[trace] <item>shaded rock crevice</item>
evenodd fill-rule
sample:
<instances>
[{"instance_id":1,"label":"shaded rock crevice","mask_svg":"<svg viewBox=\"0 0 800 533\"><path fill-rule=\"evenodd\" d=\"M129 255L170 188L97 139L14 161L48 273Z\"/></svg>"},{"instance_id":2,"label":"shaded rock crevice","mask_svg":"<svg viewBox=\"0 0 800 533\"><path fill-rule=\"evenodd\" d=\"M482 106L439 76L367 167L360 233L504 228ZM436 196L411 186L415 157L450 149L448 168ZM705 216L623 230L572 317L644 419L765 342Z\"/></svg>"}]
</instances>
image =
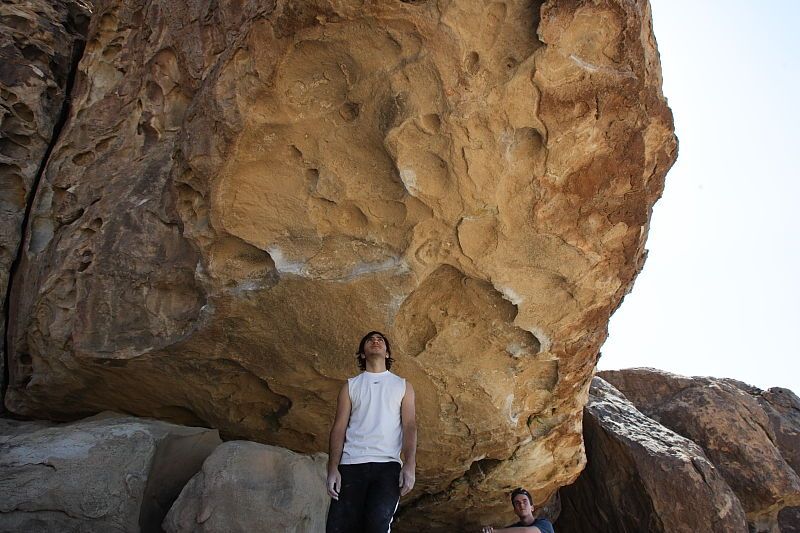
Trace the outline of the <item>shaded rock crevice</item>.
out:
<instances>
[{"instance_id":1,"label":"shaded rock crevice","mask_svg":"<svg viewBox=\"0 0 800 533\"><path fill-rule=\"evenodd\" d=\"M62 65L55 59L47 58L45 53L32 44L26 44L21 51L23 56L31 62L44 61L50 66L56 88L61 89L62 101L57 113L54 117L49 139L39 160L38 166L26 191L24 207L21 218L17 225L12 227L18 231L19 236L12 260L7 266L7 276L4 280L2 309L3 313L2 348L2 381L0 385L0 412L6 414L5 397L10 380L9 347L8 337L13 283L25 249L25 237L31 224L32 212L40 182L54 148L59 141L63 128L70 116L71 100L79 65L84 52L91 11L90 5L81 0L69 0L57 6L57 14L64 16L63 20L44 20L42 25L63 24L60 30L72 38L71 49L67 66ZM18 142L15 134L4 123L0 129L0 136ZM3 104L8 103L12 94L3 88ZM25 117L29 122L35 122L36 116L28 110ZM14 15L6 15L0 24L13 22ZM51 87L46 94L40 96L52 102ZM47 9L37 13L42 17L47 17ZM19 112L18 106L25 104L15 104L14 109ZM44 76L41 70L36 69L36 73ZM2 179L10 179L10 176L2 175ZM5 84L12 80L1 79ZM2 78L6 77L7 71L4 70ZM26 152L25 156L35 155ZM24 25L31 24L29 19Z\"/></svg>"}]
</instances>

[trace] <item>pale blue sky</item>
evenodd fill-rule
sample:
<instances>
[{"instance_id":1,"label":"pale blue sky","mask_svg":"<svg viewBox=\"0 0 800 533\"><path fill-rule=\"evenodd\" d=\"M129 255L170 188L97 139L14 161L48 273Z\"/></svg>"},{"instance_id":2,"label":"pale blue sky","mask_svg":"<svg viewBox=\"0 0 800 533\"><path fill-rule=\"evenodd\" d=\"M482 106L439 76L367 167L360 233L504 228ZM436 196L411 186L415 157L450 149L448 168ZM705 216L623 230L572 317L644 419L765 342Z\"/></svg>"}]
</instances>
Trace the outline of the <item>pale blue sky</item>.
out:
<instances>
[{"instance_id":1,"label":"pale blue sky","mask_svg":"<svg viewBox=\"0 0 800 533\"><path fill-rule=\"evenodd\" d=\"M800 2L788 1L651 0L654 29L661 56L665 95L673 111L680 144L678 161L667 175L665 194L655 207L648 241L649 257L633 289L611 320L609 340L603 345L599 369L649 366L685 375L706 375L736 378L762 388L782 385L800 394L800 180L800 20Z\"/></svg>"}]
</instances>

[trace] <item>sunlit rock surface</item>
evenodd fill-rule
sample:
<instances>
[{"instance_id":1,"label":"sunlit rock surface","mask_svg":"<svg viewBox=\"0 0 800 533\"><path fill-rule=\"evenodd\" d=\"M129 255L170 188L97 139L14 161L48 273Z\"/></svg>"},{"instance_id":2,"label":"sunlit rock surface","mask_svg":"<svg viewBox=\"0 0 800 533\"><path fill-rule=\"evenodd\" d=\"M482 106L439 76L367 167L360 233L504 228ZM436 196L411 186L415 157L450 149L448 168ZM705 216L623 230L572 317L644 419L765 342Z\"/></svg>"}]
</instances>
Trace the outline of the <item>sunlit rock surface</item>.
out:
<instances>
[{"instance_id":1,"label":"sunlit rock surface","mask_svg":"<svg viewBox=\"0 0 800 533\"><path fill-rule=\"evenodd\" d=\"M60 119L70 74L76 67L89 18L89 5L80 0L54 2L47 0L20 0L0 3L0 295L4 317L7 310L5 301L10 269L17 255L22 233L23 220L35 180ZM5 363L4 346L0 344L0 376ZM5 319L0 324L0 336L5 334Z\"/></svg>"},{"instance_id":2,"label":"sunlit rock surface","mask_svg":"<svg viewBox=\"0 0 800 533\"><path fill-rule=\"evenodd\" d=\"M162 520L184 486L201 467L204 461L220 442L217 430L183 427L158 421L146 420L108 413L66 425L37 422L17 422L0 418L0 531L52 532L56 533L77 531L120 532L158 531Z\"/></svg>"},{"instance_id":3,"label":"sunlit rock surface","mask_svg":"<svg viewBox=\"0 0 800 533\"><path fill-rule=\"evenodd\" d=\"M362 333L378 327L392 339L397 373L412 380L417 391L420 432L417 488L404 503L400 528L446 529L456 519L467 527L507 516L507 489L525 484L542 502L582 470L581 412L607 321L643 264L649 217L677 151L671 116L661 92L660 70L647 2L628 0L592 2L300 2L209 3L198 1L97 1L71 99L70 117L49 161L34 202L21 265L12 285L8 408L23 415L67 420L108 407L186 424L216 426L222 434L309 452L325 451L337 389L356 370L352 354Z\"/></svg>"},{"instance_id":4,"label":"sunlit rock surface","mask_svg":"<svg viewBox=\"0 0 800 533\"><path fill-rule=\"evenodd\" d=\"M747 522L740 502L725 480L697 444L677 434L641 413L616 389L600 378L594 378L584 418L584 437L586 445L587 467L575 483L561 490L562 512L556 525L559 533L600 533L613 531L684 532L706 531L724 533L747 530Z\"/></svg>"},{"instance_id":5,"label":"sunlit rock surface","mask_svg":"<svg viewBox=\"0 0 800 533\"><path fill-rule=\"evenodd\" d=\"M184 488L163 522L163 529L168 533L248 533L256 531L270 531L290 533L317 533L325 530L326 515L330 500L326 490L326 473L327 455L319 454L312 457L297 454L281 448L245 441L229 441L216 448L203 464L202 470L195 475Z\"/></svg>"},{"instance_id":6,"label":"sunlit rock surface","mask_svg":"<svg viewBox=\"0 0 800 533\"><path fill-rule=\"evenodd\" d=\"M617 388L642 412L670 429L700 445L738 497L746 513L750 529L759 532L779 532L779 512L785 507L800 506L800 479L797 460L800 449L800 399L789 390L776 388L764 391L735 380L700 377L689 378L651 369L629 369L618 371L604 371L599 374ZM796 510L788 509L783 516L790 516Z\"/></svg>"}]
</instances>

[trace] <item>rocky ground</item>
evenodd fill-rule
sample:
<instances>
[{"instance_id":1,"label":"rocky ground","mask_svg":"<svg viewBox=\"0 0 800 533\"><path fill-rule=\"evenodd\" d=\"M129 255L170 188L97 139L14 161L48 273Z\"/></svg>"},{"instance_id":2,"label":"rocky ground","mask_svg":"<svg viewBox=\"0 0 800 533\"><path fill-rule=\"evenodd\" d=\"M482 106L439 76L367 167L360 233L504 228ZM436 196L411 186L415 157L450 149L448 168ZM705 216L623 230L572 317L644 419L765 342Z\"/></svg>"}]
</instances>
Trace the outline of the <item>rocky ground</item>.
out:
<instances>
[{"instance_id":1,"label":"rocky ground","mask_svg":"<svg viewBox=\"0 0 800 533\"><path fill-rule=\"evenodd\" d=\"M558 532L734 532L793 533L799 529L800 495L796 462L800 431L800 398L786 389L759 390L731 380L681 377L645 368L603 373L593 381L584 417L587 466L574 484L561 489L559 499L540 512L554 520ZM216 431L106 413L77 422L59 425L48 422L0 420L0 531L106 531L229 532L278 531L311 533L323 531L328 499L324 487L326 455L301 455L282 448L246 441L221 442ZM405 515L401 515L394 529L411 529ZM630 396L625 395L603 378L620 385ZM513 516L504 498L506 522ZM477 531L461 524L450 530ZM668 420L665 412L681 413ZM762 435L746 435L751 429Z\"/></svg>"}]
</instances>

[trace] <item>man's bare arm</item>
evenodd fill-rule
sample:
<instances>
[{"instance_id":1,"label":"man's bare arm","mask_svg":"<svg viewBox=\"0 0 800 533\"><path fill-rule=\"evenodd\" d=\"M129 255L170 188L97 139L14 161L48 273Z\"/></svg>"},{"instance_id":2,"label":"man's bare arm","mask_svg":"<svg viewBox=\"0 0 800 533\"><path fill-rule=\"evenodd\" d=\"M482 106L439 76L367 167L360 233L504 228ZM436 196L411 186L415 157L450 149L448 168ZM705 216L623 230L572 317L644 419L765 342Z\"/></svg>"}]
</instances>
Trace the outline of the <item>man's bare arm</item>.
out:
<instances>
[{"instance_id":1,"label":"man's bare arm","mask_svg":"<svg viewBox=\"0 0 800 533\"><path fill-rule=\"evenodd\" d=\"M516 526L518 527L498 528L492 528L491 531L493 533L542 533L538 527L534 526Z\"/></svg>"},{"instance_id":2,"label":"man's bare arm","mask_svg":"<svg viewBox=\"0 0 800 533\"><path fill-rule=\"evenodd\" d=\"M348 383L346 382L340 391L338 397L336 415L331 429L329 443L329 456L327 468L327 489L328 493L333 499L338 500L339 492L341 488L341 476L338 470L339 463L341 459L346 433L351 411L351 401L349 394Z\"/></svg>"},{"instance_id":3,"label":"man's bare arm","mask_svg":"<svg viewBox=\"0 0 800 533\"><path fill-rule=\"evenodd\" d=\"M401 420L403 436L402 451L404 462L403 466L401 470L399 483L401 488L401 496L405 495L411 491L415 483L417 433L415 409L415 395L413 387L410 382L406 381L406 390L401 405Z\"/></svg>"},{"instance_id":4,"label":"man's bare arm","mask_svg":"<svg viewBox=\"0 0 800 533\"><path fill-rule=\"evenodd\" d=\"M542 533L539 527L533 526L519 526L503 528L494 528L490 526L487 526L481 529L482 533Z\"/></svg>"}]
</instances>

